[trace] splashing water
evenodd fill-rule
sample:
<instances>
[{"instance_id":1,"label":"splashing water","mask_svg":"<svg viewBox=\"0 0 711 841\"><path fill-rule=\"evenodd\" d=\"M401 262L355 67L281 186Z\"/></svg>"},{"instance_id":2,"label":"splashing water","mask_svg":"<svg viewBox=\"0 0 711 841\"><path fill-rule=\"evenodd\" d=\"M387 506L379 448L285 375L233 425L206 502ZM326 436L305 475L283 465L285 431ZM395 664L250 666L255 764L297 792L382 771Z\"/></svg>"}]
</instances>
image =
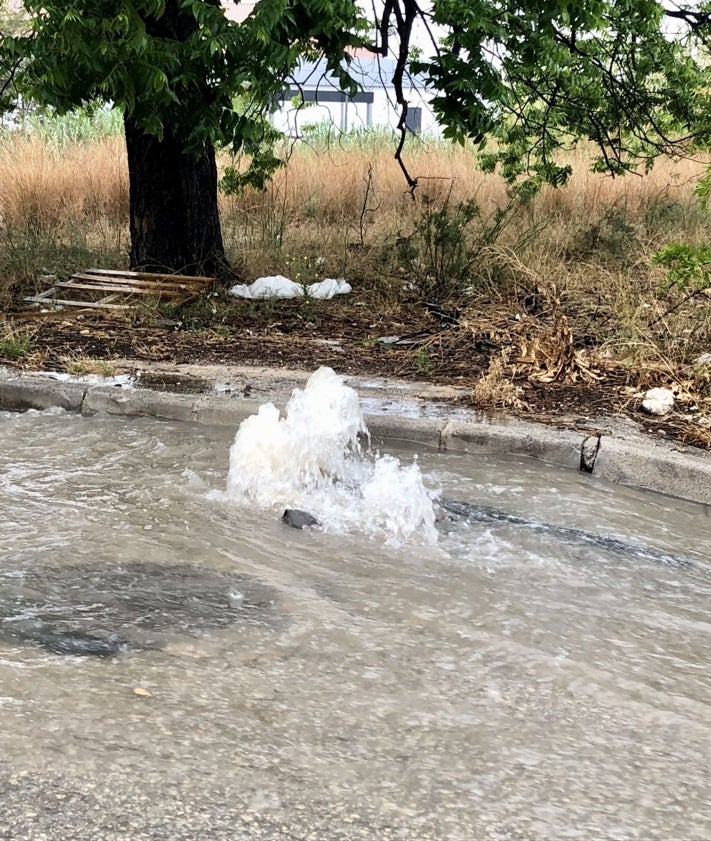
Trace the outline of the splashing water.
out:
<instances>
[{"instance_id":1,"label":"splashing water","mask_svg":"<svg viewBox=\"0 0 711 841\"><path fill-rule=\"evenodd\" d=\"M360 530L386 536L395 544L416 535L430 543L436 542L435 515L431 496L424 486L417 462L404 466L393 456L374 456L364 451L363 443L370 440L356 394L331 368L321 367L311 376L303 390L297 388L288 402L284 418L272 403L266 404L240 425L231 449L227 493L232 500L250 503L263 508L301 508L312 514L330 531Z\"/></svg>"}]
</instances>

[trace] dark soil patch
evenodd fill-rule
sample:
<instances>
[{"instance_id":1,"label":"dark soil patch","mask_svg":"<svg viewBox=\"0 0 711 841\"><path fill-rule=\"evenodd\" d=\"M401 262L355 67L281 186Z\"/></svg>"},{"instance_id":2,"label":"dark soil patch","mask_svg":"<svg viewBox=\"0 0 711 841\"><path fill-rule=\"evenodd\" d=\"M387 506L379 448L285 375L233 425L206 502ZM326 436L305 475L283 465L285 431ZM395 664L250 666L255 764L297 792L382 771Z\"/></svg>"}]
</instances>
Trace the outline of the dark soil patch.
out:
<instances>
[{"instance_id":1,"label":"dark soil patch","mask_svg":"<svg viewBox=\"0 0 711 841\"><path fill-rule=\"evenodd\" d=\"M610 414L628 414L653 432L699 447L711 448L711 433L687 417L678 414L661 419L649 418L640 411L640 399L629 396L636 390L667 384L662 375L646 382L644 373L610 361L595 369L592 377L563 375L550 382L541 381L534 366L519 363L520 348L516 344L518 322L500 311L479 314L476 328L470 323L452 323L439 307L433 311L421 302L378 307L362 301L337 298L331 301L217 302L215 314L202 303L167 317L151 314L134 315L134 320L117 320L90 313L69 318L27 319L26 326L35 331L31 355L20 361L21 366L64 371L69 361L86 358L100 360L127 359L184 364L231 364L313 369L326 364L342 374L387 376L473 389L490 371L490 363L503 355L510 361L504 376L518 389L515 403L499 400L495 383L488 400L465 400L469 405L557 424L594 427L595 419ZM18 361L0 357L0 362L18 365ZM23 327L22 317L14 319L16 326Z\"/></svg>"}]
</instances>

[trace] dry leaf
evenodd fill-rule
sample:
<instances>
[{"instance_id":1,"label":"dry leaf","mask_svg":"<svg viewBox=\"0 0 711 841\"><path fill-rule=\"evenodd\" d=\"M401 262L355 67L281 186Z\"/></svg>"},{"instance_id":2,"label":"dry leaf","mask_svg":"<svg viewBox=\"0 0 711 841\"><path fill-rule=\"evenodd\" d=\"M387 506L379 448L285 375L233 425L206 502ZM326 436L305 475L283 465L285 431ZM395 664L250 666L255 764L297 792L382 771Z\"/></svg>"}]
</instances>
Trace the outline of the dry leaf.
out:
<instances>
[{"instance_id":1,"label":"dry leaf","mask_svg":"<svg viewBox=\"0 0 711 841\"><path fill-rule=\"evenodd\" d=\"M133 688L133 694L142 697L152 697L152 693L144 688L138 687Z\"/></svg>"}]
</instances>

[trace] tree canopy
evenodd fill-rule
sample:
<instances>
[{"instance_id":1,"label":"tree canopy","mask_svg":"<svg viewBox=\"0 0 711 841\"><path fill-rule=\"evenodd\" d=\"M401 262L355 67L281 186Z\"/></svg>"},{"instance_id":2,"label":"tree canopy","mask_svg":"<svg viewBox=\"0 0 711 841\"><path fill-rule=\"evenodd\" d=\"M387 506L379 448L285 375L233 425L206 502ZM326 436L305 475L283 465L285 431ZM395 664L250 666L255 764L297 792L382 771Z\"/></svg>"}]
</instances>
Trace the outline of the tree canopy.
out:
<instances>
[{"instance_id":1,"label":"tree canopy","mask_svg":"<svg viewBox=\"0 0 711 841\"><path fill-rule=\"evenodd\" d=\"M479 145L481 164L490 171L497 167L510 182L524 173L534 176L531 184L546 182L560 186L570 174L569 164L560 164L557 152L581 139L592 141L599 153L594 168L617 175L660 154L707 143L709 107L708 80L703 52L711 27L711 4L695 4L694 11L651 0L436 0L429 12L411 6L410 14L429 30L445 33L439 40L432 36L433 55L429 59L411 61L410 69L423 74L434 93L433 104L444 126L444 136L461 142L468 137ZM407 26L402 24L402 15L395 9L390 13L400 34L400 60L404 64L407 52ZM676 37L671 37L670 20L680 23ZM403 0L405 10L412 0Z\"/></svg>"},{"instance_id":2,"label":"tree canopy","mask_svg":"<svg viewBox=\"0 0 711 841\"><path fill-rule=\"evenodd\" d=\"M511 182L526 172L537 183L563 184L570 169L556 154L579 139L593 140L600 152L595 165L616 175L664 151L708 144L711 129L706 51L711 35L711 3L680 4L655 0L435 0L424 6L413 0L385 0L367 16L355 0L259 0L241 24L227 18L219 0L23 0L28 25L24 34L4 36L0 53L7 96L10 74L24 96L61 112L92 103L111 102L125 113L132 182L145 176L155 189L168 189L170 173L154 182L155 168L179 167L173 178L186 183L170 192L171 201L193 203L182 222L184 233L196 225L208 206L195 201L200 192L215 193L214 147L247 152L253 163L243 179L261 185L279 162L273 151L277 134L266 118L301 60L322 60L344 90L353 94L358 86L349 72L352 46L395 57L394 89L401 112L398 157L411 187L417 185L402 158L407 106L403 81L411 72L428 84L446 138L477 143L483 167L500 170ZM213 258L222 261L221 241L193 243L198 251L171 256L174 245L159 249L160 231L145 248L132 249L132 263L217 270ZM161 206L147 199L141 220L133 219L136 196L132 195L132 238L144 237ZM429 45L413 49L417 27L429 37ZM204 156L201 173L188 170ZM672 38L670 22L680 31Z\"/></svg>"},{"instance_id":3,"label":"tree canopy","mask_svg":"<svg viewBox=\"0 0 711 841\"><path fill-rule=\"evenodd\" d=\"M25 58L22 88L34 100L63 112L89 103L108 102L119 106L146 132L161 140L166 129L181 137L188 151L199 151L206 141L255 154L255 172L274 163L263 156L273 138L264 117L275 97L283 90L285 79L304 56L326 55L329 69L348 87L353 82L340 70L345 48L354 40L363 22L352 0L310 0L286 3L281 0L261 0L242 25L228 19L218 0L64 0L60 2L24 0L32 31L12 42L15 53Z\"/></svg>"}]
</instances>

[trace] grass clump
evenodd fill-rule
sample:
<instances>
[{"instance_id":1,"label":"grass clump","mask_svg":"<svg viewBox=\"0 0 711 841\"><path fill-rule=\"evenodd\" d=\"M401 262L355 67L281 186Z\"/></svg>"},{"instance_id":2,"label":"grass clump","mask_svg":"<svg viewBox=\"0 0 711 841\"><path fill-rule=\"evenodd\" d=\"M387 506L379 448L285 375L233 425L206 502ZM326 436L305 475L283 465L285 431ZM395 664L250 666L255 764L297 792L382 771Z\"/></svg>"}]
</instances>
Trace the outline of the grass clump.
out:
<instances>
[{"instance_id":1,"label":"grass clump","mask_svg":"<svg viewBox=\"0 0 711 841\"><path fill-rule=\"evenodd\" d=\"M26 357L31 353L36 330L19 327L15 327L7 323L0 327L0 358L12 361L20 360Z\"/></svg>"},{"instance_id":2,"label":"grass clump","mask_svg":"<svg viewBox=\"0 0 711 841\"><path fill-rule=\"evenodd\" d=\"M525 403L521 396L522 388L513 382L508 349L491 359L488 370L476 383L472 391L472 399L476 405L488 408L513 409L524 409Z\"/></svg>"},{"instance_id":3,"label":"grass clump","mask_svg":"<svg viewBox=\"0 0 711 841\"><path fill-rule=\"evenodd\" d=\"M46 135L39 131L5 130L0 136L0 307L19 302L25 295L38 293L46 286L45 275L66 276L80 268L91 266L123 267L127 262L128 236L128 183L123 142L115 136L99 137L93 140L59 140L48 131Z\"/></svg>"},{"instance_id":4,"label":"grass clump","mask_svg":"<svg viewBox=\"0 0 711 841\"><path fill-rule=\"evenodd\" d=\"M118 364L110 360L96 359L88 357L70 357L64 359L65 369L68 374L75 376L82 376L91 375L105 377L111 377L116 375L118 368Z\"/></svg>"}]
</instances>

